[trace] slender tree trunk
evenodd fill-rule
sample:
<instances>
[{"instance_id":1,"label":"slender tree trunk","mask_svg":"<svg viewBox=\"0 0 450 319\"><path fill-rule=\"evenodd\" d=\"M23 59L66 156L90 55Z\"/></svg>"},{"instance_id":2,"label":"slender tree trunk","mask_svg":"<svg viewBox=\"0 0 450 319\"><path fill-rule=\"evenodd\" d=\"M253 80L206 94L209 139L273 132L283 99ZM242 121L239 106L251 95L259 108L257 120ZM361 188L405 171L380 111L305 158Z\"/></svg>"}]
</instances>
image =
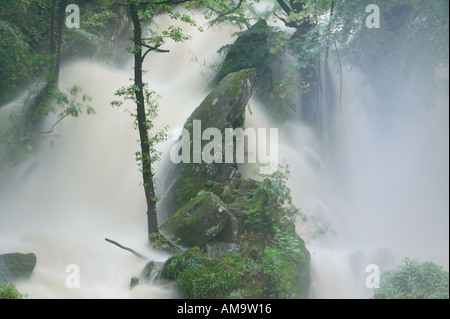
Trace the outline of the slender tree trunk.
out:
<instances>
[{"instance_id":1,"label":"slender tree trunk","mask_svg":"<svg viewBox=\"0 0 450 319\"><path fill-rule=\"evenodd\" d=\"M60 0L59 3L57 14L57 45L55 54L54 70L52 82L53 87L57 87L59 78L60 69L61 55L61 50L63 34L65 21L65 11L69 0Z\"/></svg>"},{"instance_id":2,"label":"slender tree trunk","mask_svg":"<svg viewBox=\"0 0 450 319\"><path fill-rule=\"evenodd\" d=\"M138 16L138 8L133 2L129 6L134 29L134 58L135 64L134 69L135 93L137 108L137 116L140 139L142 164L142 172L147 208L148 234L159 232L158 228L156 210L156 201L153 180L152 167L150 159L150 149L148 132L146 124L145 100L144 95L144 84L142 78L142 65L143 61L142 54L142 32L141 23Z\"/></svg>"},{"instance_id":3,"label":"slender tree trunk","mask_svg":"<svg viewBox=\"0 0 450 319\"><path fill-rule=\"evenodd\" d=\"M50 35L50 54L54 54L56 51L57 44L56 43L57 34L56 29L56 19L57 21L56 15L57 17L58 0L52 0L51 15Z\"/></svg>"},{"instance_id":4,"label":"slender tree trunk","mask_svg":"<svg viewBox=\"0 0 450 319\"><path fill-rule=\"evenodd\" d=\"M43 116L37 115L40 108L46 108L54 89L58 88L58 83L60 70L61 50L65 18L65 11L68 1L69 0L52 0L50 28L50 46L49 51L53 58L50 73L49 73L46 85L39 92L27 111L25 115L25 123L30 125L36 129L41 123Z\"/></svg>"}]
</instances>

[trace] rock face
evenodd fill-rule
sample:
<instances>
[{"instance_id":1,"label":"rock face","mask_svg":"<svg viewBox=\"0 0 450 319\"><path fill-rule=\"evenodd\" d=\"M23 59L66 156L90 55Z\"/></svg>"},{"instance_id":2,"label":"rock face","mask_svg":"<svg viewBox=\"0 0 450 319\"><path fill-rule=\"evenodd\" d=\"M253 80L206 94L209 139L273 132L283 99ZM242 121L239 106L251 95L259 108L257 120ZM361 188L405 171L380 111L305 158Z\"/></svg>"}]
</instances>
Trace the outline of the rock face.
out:
<instances>
[{"instance_id":1,"label":"rock face","mask_svg":"<svg viewBox=\"0 0 450 319\"><path fill-rule=\"evenodd\" d=\"M255 68L255 90L257 94L265 100L272 90L272 71L269 64L278 58L276 54L272 53L273 46L272 39L276 37L276 33L268 26L265 20L260 20L247 30L239 35L234 43L225 47L227 53L225 59L222 64L217 76L217 80L219 81L229 74L247 68Z\"/></svg>"},{"instance_id":2,"label":"rock face","mask_svg":"<svg viewBox=\"0 0 450 319\"><path fill-rule=\"evenodd\" d=\"M190 140L190 163L181 163L172 165L168 170L166 181L172 184L165 187L166 198L160 204L161 210L166 214L160 219L165 219L171 216L180 209L190 200L195 197L200 190L204 189L205 183L209 180L215 180L224 174L232 167L237 168L236 164L216 163L206 164L202 161L201 163L194 163L194 153L193 141L194 137L193 126L193 120L201 121L201 129L212 128L217 128L220 132L224 132L225 128L232 128L241 127L244 121L245 109L253 91L253 84L254 70L246 69L229 75L208 95L197 109L192 114L183 126L189 132ZM208 143L208 141L202 141L201 150Z\"/></svg>"},{"instance_id":3,"label":"rock face","mask_svg":"<svg viewBox=\"0 0 450 319\"><path fill-rule=\"evenodd\" d=\"M35 254L31 253L26 254L18 253L10 253L8 254L0 255L0 281L6 280L11 281L24 278L29 278L36 265L37 258Z\"/></svg>"},{"instance_id":4,"label":"rock face","mask_svg":"<svg viewBox=\"0 0 450 319\"><path fill-rule=\"evenodd\" d=\"M206 247L207 242L218 235L223 231L229 217L229 213L226 206L218 196L211 192L205 192L191 201L168 220L163 226L163 231L175 239L179 238L184 245L191 247L197 246Z\"/></svg>"},{"instance_id":5,"label":"rock face","mask_svg":"<svg viewBox=\"0 0 450 319\"><path fill-rule=\"evenodd\" d=\"M171 183L166 191L165 208L169 212L168 217L160 226L160 231L171 240L184 247L189 249L166 261L160 275L161 279L174 280L186 298L300 298L306 296L309 283L309 267L310 255L303 241L295 232L295 216L299 210L292 206L289 191L285 185L282 173L260 181L243 178L239 172L236 162L226 163L222 161L207 163L203 161L196 163L187 161L172 165L166 178ZM226 76L221 82L205 99L189 118L183 126L192 138L194 131L194 121L201 121L202 130L212 127L219 129L222 134L226 128L242 127L244 123L244 111L252 93L255 71L246 69ZM150 262L146 268L146 273L153 273L154 263ZM190 159L193 158L193 140L189 140ZM211 141L200 141L202 149Z\"/></svg>"}]
</instances>

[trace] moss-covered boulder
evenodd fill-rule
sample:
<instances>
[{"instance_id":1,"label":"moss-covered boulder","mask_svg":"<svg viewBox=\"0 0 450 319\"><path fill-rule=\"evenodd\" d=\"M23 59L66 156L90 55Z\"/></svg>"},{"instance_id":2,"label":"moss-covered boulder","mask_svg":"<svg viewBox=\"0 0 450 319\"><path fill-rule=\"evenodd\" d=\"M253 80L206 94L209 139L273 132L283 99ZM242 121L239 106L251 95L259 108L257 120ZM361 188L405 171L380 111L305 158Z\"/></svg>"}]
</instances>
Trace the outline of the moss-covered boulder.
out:
<instances>
[{"instance_id":1,"label":"moss-covered boulder","mask_svg":"<svg viewBox=\"0 0 450 319\"><path fill-rule=\"evenodd\" d=\"M161 226L161 231L170 238L174 239L179 239L181 245L184 245L189 247L198 246L206 248L207 242L219 235L224 229L227 224L230 217L227 207L218 196L211 192L203 192L180 209Z\"/></svg>"},{"instance_id":2,"label":"moss-covered boulder","mask_svg":"<svg viewBox=\"0 0 450 319\"><path fill-rule=\"evenodd\" d=\"M220 81L229 74L244 69L251 68L255 68L255 92L266 100L272 90L272 80L273 76L270 64L278 58L277 53L272 49L276 46L275 42L279 35L272 27L268 26L266 20L260 20L247 30L240 33L238 37L234 43L226 46L221 49L222 52L226 52L225 58L221 65L220 69L215 80Z\"/></svg>"},{"instance_id":3,"label":"moss-covered boulder","mask_svg":"<svg viewBox=\"0 0 450 319\"><path fill-rule=\"evenodd\" d=\"M0 281L6 280L11 281L18 279L29 278L34 269L36 265L37 259L36 255L32 253L25 254L19 253L10 253L6 254L0 255Z\"/></svg>"},{"instance_id":4,"label":"moss-covered boulder","mask_svg":"<svg viewBox=\"0 0 450 319\"><path fill-rule=\"evenodd\" d=\"M309 283L309 270L310 256L305 244L295 231L295 221L300 212L292 203L289 189L286 185L287 172L280 170L264 180L244 179L235 163L208 163L203 162L195 163L182 162L172 166L166 179L171 183L166 201L173 206L169 210L170 214L160 227L161 232L171 241L175 241L189 250L168 259L165 263L159 277L166 280L173 280L185 298L301 298L306 296ZM217 128L223 133L226 128L242 127L244 123L244 110L252 92L254 71L244 70L226 76L191 115L183 127L193 136L194 120L201 120L202 129L212 127ZM153 272L155 264L148 264L147 273ZM205 143L210 141L201 141L202 150ZM193 151L192 139L189 150Z\"/></svg>"},{"instance_id":5,"label":"moss-covered boulder","mask_svg":"<svg viewBox=\"0 0 450 319\"><path fill-rule=\"evenodd\" d=\"M217 128L224 137L225 128L234 128L241 127L244 122L245 109L253 92L254 69L246 69L226 76L220 83L204 100L194 111L184 124L184 128L189 132L190 142L190 162L186 163L182 162L178 164L174 164L169 167L166 179L165 191L166 197L160 202L160 211L164 212L160 219L164 220L172 215L185 205L188 201L197 196L199 191L206 188L206 184L208 180L216 180L217 177L230 172L230 167L237 169L236 164L228 163L223 159L222 163L216 163L206 164L202 159L201 163L194 163L194 153L193 141L194 137L193 126L195 120L201 121L201 129L212 128ZM201 140L201 150L209 142Z\"/></svg>"}]
</instances>

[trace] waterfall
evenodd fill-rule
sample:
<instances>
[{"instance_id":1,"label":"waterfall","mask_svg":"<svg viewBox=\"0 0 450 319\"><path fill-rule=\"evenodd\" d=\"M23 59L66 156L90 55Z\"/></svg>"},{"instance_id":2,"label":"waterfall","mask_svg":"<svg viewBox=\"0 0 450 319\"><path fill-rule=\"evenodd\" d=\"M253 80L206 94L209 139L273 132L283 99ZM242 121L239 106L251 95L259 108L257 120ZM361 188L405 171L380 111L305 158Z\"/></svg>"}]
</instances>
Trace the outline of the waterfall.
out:
<instances>
[{"instance_id":1,"label":"waterfall","mask_svg":"<svg viewBox=\"0 0 450 319\"><path fill-rule=\"evenodd\" d=\"M366 266L375 263L382 271L397 265L403 257L431 260L448 269L448 127L448 91L442 90L436 96L434 105L422 111L397 113L385 131L380 121L373 121L372 112L378 108L370 86L363 86L362 74L345 70L341 109L335 113L333 131L320 131L301 122L295 117L276 125L266 113L263 103L254 96L251 101L251 112L247 111L245 127L279 128L279 163L290 165L291 175L289 182L294 202L307 218L307 222L298 221L297 230L311 252L312 298L370 298L374 290L365 286ZM60 86L67 89L77 83L91 98L96 114L63 121L58 127L52 142L46 142L23 164L16 168L11 178L1 180L0 207L0 253L17 252L33 252L38 256L36 268L30 280L17 283L18 289L33 298L173 298L178 296L174 286L154 282L129 289L130 279L139 275L145 265L144 261L103 241L107 236L148 256L151 260L162 262L171 256L148 248L146 234L146 205L135 155L138 150L138 133L131 128L133 120L125 110L134 108L132 104L124 104L120 110L111 107L115 90L130 83L132 63L131 57L122 67L114 67L87 60L66 61L61 68ZM218 62L217 49L235 40L232 27L213 27L200 34L195 28L187 28L193 39L185 44L168 43L169 54L153 54L146 59L144 80L160 95L160 113L155 122L157 129L169 124L171 128L179 128L207 94L215 71L208 67ZM70 274L66 270L69 265L79 265L80 288L67 288L66 281ZM160 193L164 178L164 162L159 162L156 168ZM255 165L240 165L246 177L254 175ZM9 106L0 109L0 121L4 121ZM159 146L162 152L168 152L170 142ZM170 21L158 18L159 26L169 25Z\"/></svg>"},{"instance_id":2,"label":"waterfall","mask_svg":"<svg viewBox=\"0 0 450 319\"><path fill-rule=\"evenodd\" d=\"M129 80L132 76L132 56L120 68L88 60L67 61L62 67L60 77L60 89L69 89L76 84L93 99L91 104L96 111L95 115L83 115L78 118L67 118L56 127L54 137L44 142L30 158L6 177L1 177L2 191L0 195L0 254L11 252L34 252L37 256L37 265L30 280L18 282L16 287L31 298L172 298L179 295L172 285L153 283L139 285L130 290L130 281L133 276L139 276L145 265L145 261L106 242L104 238L111 238L142 253L157 262L164 262L170 255L151 249L148 244L146 224L146 204L135 154L139 149L138 134L133 128L133 119L127 110L133 110L133 104L126 103L119 109L113 108L110 103L116 99L114 92L121 87L130 85ZM215 28L202 33L191 27L184 30L194 38L185 44L167 43L166 48L171 50L171 54L155 54L146 58L144 79L160 96L160 113L155 123L156 129L168 125L172 128L181 127L186 119L208 93L208 85L215 73L209 66L218 62L217 50L228 41L233 42L232 28ZM79 267L80 288L68 288L65 281L73 273L66 271L71 264ZM11 104L1 109L2 121L13 108ZM162 179L164 163L159 162L156 168L158 179ZM172 21L159 19L158 24L162 27ZM161 151L167 150L170 143L159 145Z\"/></svg>"}]
</instances>

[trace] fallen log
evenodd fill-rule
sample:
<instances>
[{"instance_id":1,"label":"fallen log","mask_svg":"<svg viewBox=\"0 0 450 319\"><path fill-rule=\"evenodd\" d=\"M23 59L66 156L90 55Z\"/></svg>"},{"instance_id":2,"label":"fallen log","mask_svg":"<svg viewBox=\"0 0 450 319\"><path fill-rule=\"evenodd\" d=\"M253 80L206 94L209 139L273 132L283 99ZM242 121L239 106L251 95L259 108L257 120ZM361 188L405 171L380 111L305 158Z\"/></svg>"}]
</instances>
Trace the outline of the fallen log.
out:
<instances>
[{"instance_id":1,"label":"fallen log","mask_svg":"<svg viewBox=\"0 0 450 319\"><path fill-rule=\"evenodd\" d=\"M126 247L118 243L117 242L107 238L105 238L105 240L125 250L129 251L138 257L142 259L147 260L148 258L142 254L128 247Z\"/></svg>"}]
</instances>

